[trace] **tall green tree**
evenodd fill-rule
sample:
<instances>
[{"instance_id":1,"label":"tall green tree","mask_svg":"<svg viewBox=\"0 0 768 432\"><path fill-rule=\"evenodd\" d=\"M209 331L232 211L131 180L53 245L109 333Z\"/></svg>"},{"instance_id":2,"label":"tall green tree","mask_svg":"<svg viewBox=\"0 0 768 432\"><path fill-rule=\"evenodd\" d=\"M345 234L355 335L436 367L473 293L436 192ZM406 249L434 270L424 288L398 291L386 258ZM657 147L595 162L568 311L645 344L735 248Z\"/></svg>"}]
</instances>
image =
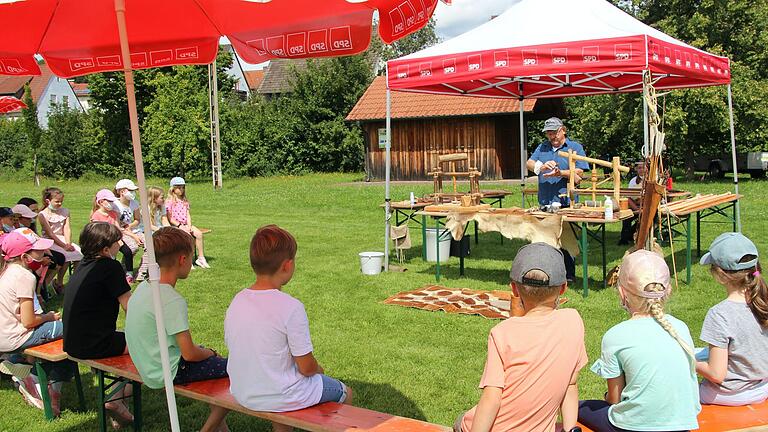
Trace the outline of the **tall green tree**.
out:
<instances>
[{"instance_id":1,"label":"tall green tree","mask_svg":"<svg viewBox=\"0 0 768 432\"><path fill-rule=\"evenodd\" d=\"M46 175L61 178L78 178L85 172L87 165L83 163L85 161L84 130L86 114L78 110L70 108L66 105L58 104L53 106L48 116L48 128L43 132L42 145L44 156L41 161L41 169Z\"/></svg>"},{"instance_id":2,"label":"tall green tree","mask_svg":"<svg viewBox=\"0 0 768 432\"><path fill-rule=\"evenodd\" d=\"M23 101L27 107L22 109L22 116L27 137L27 148L28 154L32 156L31 161L31 165L33 173L33 180L36 185L39 185L39 153L41 145L42 130L40 126L37 114L37 106L32 97L29 83L24 85Z\"/></svg>"}]
</instances>

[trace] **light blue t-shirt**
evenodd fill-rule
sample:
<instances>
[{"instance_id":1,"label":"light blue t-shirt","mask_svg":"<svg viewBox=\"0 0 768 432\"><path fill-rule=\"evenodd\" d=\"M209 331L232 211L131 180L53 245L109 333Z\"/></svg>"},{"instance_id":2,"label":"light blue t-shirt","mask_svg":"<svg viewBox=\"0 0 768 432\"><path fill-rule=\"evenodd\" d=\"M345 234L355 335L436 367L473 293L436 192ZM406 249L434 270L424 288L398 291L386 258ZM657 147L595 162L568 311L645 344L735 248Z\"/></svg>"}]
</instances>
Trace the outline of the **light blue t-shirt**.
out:
<instances>
[{"instance_id":1,"label":"light blue t-shirt","mask_svg":"<svg viewBox=\"0 0 768 432\"><path fill-rule=\"evenodd\" d=\"M151 287L148 281L143 281L135 290L129 299L125 327L126 339L131 357L144 382L149 388L158 389L164 386L161 360L157 334ZM175 377L181 354L175 335L189 329L186 300L169 284L159 284L163 315L165 325L171 371L171 376Z\"/></svg>"},{"instance_id":2,"label":"light blue t-shirt","mask_svg":"<svg viewBox=\"0 0 768 432\"><path fill-rule=\"evenodd\" d=\"M594 363L591 370L603 378L616 378L624 374L625 386L621 394L620 402L609 407L609 420L613 425L623 429L649 431L691 430L698 428L697 415L701 409L697 379L692 370L689 358L678 342L651 317L627 320L614 326L602 337L601 358ZM693 348L693 342L686 324L670 315L665 315L680 337Z\"/></svg>"}]
</instances>

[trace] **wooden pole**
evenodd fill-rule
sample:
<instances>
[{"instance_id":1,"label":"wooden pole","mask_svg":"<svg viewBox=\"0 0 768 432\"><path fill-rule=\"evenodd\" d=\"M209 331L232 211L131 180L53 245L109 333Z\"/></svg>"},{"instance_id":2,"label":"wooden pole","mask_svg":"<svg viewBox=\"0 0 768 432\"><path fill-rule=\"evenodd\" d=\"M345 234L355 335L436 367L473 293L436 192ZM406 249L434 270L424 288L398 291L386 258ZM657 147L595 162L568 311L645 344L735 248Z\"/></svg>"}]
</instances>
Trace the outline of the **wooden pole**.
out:
<instances>
[{"instance_id":1,"label":"wooden pole","mask_svg":"<svg viewBox=\"0 0 768 432\"><path fill-rule=\"evenodd\" d=\"M620 157L613 157L612 162L612 171L614 203L618 205L620 197L620 192L621 180L619 168L620 164Z\"/></svg>"}]
</instances>

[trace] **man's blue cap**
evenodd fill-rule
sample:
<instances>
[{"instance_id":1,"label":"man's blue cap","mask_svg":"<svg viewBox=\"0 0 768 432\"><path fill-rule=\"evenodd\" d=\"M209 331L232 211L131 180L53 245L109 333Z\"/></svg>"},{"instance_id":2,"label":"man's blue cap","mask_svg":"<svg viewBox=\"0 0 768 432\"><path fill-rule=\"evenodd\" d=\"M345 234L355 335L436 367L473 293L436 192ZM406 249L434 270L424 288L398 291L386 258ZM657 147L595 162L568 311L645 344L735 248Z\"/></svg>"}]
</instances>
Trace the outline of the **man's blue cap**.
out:
<instances>
[{"instance_id":1,"label":"man's blue cap","mask_svg":"<svg viewBox=\"0 0 768 432\"><path fill-rule=\"evenodd\" d=\"M720 234L710 245L709 252L702 256L699 264L706 265L715 265L725 270L734 271L750 269L756 266L758 259L758 250L752 241L740 233L734 232ZM745 255L752 255L756 258L744 262L740 262Z\"/></svg>"}]
</instances>

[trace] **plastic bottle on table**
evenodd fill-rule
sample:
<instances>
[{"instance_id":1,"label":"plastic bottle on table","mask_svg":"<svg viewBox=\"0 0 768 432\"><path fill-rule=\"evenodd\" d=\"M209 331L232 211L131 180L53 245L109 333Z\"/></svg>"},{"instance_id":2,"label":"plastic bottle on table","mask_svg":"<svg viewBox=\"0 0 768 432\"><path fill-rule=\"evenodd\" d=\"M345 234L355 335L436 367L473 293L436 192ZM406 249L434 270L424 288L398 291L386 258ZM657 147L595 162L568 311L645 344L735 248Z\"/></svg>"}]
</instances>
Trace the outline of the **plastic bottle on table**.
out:
<instances>
[{"instance_id":1,"label":"plastic bottle on table","mask_svg":"<svg viewBox=\"0 0 768 432\"><path fill-rule=\"evenodd\" d=\"M605 220L612 220L613 218L613 203L610 197L606 197L604 204L605 210L604 209L605 215Z\"/></svg>"}]
</instances>

